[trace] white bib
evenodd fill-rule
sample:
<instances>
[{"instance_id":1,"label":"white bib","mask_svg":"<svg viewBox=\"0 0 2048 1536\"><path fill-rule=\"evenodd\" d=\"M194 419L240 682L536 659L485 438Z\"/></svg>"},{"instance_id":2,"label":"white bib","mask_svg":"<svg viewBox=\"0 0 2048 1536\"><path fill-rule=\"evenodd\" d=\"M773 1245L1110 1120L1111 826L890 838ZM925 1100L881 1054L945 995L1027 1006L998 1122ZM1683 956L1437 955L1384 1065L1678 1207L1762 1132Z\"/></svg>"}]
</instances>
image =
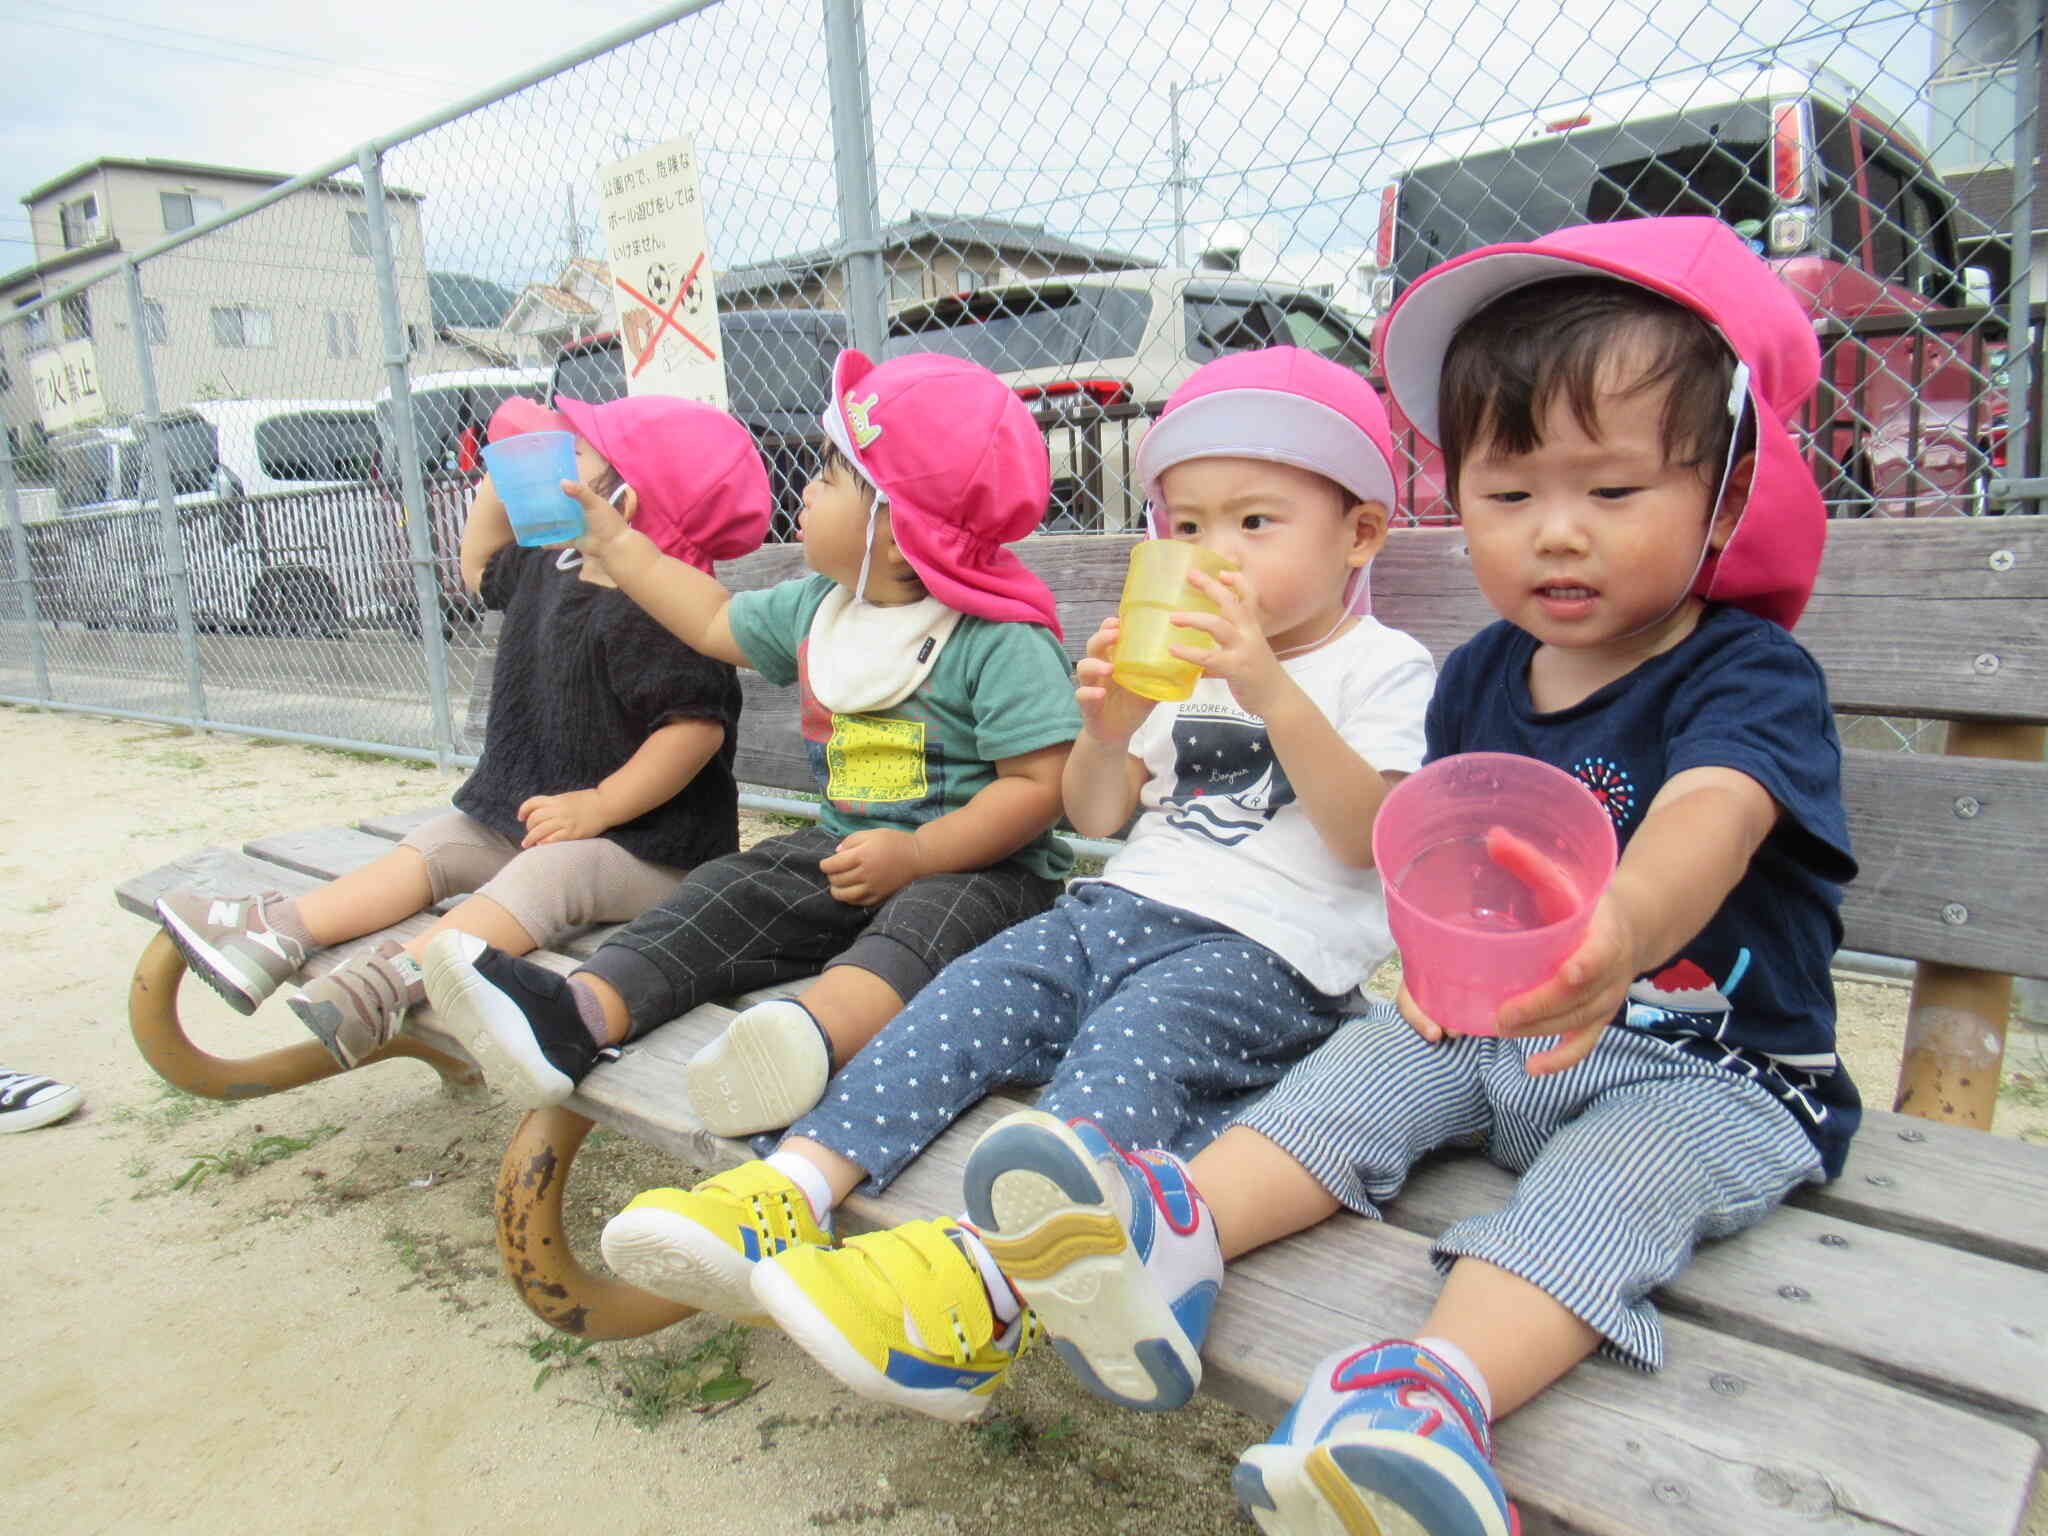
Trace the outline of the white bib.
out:
<instances>
[{"instance_id":1,"label":"white bib","mask_svg":"<svg viewBox=\"0 0 2048 1536\"><path fill-rule=\"evenodd\" d=\"M962 615L929 596L909 605L885 606L855 601L852 589L836 585L817 609L809 627L807 659L809 684L816 699L835 714L858 714L892 707L913 692L928 674Z\"/></svg>"}]
</instances>

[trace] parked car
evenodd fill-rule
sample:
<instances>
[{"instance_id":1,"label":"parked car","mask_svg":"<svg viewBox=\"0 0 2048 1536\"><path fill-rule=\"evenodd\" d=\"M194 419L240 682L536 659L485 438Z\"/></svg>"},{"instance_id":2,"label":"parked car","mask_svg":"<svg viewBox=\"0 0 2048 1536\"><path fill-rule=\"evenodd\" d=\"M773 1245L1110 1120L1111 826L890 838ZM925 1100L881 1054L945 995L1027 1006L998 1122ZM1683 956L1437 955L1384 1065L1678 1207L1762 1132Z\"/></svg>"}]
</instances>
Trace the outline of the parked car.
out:
<instances>
[{"instance_id":1,"label":"parked car","mask_svg":"<svg viewBox=\"0 0 2048 1536\"><path fill-rule=\"evenodd\" d=\"M842 312L804 309L725 310L719 317L720 338L725 352L729 411L751 430L767 464L775 503L770 540L792 539L803 487L817 470L822 442L821 416L829 400L832 363L848 343L848 324ZM564 347L556 363L550 392L593 403L620 398L628 392L624 361L617 335L608 333Z\"/></svg>"},{"instance_id":2,"label":"parked car","mask_svg":"<svg viewBox=\"0 0 2048 1536\"><path fill-rule=\"evenodd\" d=\"M1368 338L1358 320L1308 288L1236 275L1163 268L1028 280L905 306L891 318L885 355L932 351L968 358L992 369L1033 406L1047 430L1054 488L1050 528L1124 528L1142 522L1143 492L1131 483L1132 456L1148 420L1177 386L1201 364L1231 352L1287 343L1307 348L1362 372L1372 365Z\"/></svg>"},{"instance_id":3,"label":"parked car","mask_svg":"<svg viewBox=\"0 0 2048 1536\"><path fill-rule=\"evenodd\" d=\"M1773 67L1731 74L1693 75L1608 93L1531 118L1507 120L1437 140L1382 194L1377 249L1385 304L1434 263L1486 244L1531 238L1574 224L1669 214L1705 214L1726 220L1750 241L1812 316L1825 352L1823 385L1806 421L1818 478L1836 515L1953 513L1977 510L1985 480L2003 456L2005 398L1995 373L2002 332L1984 302L1990 277L1959 260L1957 201L1911 138L1827 75ZM1417 455L1411 508L1448 515L1434 454Z\"/></svg>"},{"instance_id":4,"label":"parked car","mask_svg":"<svg viewBox=\"0 0 2048 1536\"><path fill-rule=\"evenodd\" d=\"M197 624L278 634L336 634L351 625L386 623L383 573L399 552L369 479L376 452L375 414L365 401L251 399L197 402L164 416L160 427ZM43 531L56 581L48 599L51 614L96 625L160 624L174 611L158 530L160 513L147 438L133 425L109 425L62 434L52 442L62 522Z\"/></svg>"}]
</instances>

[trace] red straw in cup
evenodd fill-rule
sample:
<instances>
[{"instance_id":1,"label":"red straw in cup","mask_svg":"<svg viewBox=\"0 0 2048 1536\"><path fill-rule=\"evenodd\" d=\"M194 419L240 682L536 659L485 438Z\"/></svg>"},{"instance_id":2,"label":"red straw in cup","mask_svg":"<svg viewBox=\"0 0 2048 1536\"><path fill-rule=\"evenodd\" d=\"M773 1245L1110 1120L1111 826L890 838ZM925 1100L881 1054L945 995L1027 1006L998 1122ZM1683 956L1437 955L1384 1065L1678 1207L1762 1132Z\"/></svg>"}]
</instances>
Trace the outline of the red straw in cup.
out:
<instances>
[{"instance_id":1,"label":"red straw in cup","mask_svg":"<svg viewBox=\"0 0 2048 1536\"><path fill-rule=\"evenodd\" d=\"M1390 930L1402 957L1404 979L1414 1000L1435 1023L1454 1033L1494 1034L1500 1005L1550 979L1583 938L1593 909L1611 877L1618 852L1613 824L1605 806L1579 779L1535 759L1500 753L1471 753L1440 759L1402 781L1385 800L1374 825L1374 861L1382 877Z\"/></svg>"}]
</instances>

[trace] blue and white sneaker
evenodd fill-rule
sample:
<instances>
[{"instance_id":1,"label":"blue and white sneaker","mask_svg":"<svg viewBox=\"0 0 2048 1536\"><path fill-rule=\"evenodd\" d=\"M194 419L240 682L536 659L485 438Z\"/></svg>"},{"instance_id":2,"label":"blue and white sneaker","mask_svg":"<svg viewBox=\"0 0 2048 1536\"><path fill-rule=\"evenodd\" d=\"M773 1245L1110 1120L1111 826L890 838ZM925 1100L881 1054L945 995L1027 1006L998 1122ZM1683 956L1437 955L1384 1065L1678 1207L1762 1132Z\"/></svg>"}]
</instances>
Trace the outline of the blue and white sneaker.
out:
<instances>
[{"instance_id":1,"label":"blue and white sneaker","mask_svg":"<svg viewBox=\"0 0 2048 1536\"><path fill-rule=\"evenodd\" d=\"M1177 1408L1190 1399L1201 1381L1200 1351L1222 1279L1222 1260L1212 1217L1179 1159L1160 1152L1127 1153L1086 1119L1067 1124L1036 1110L1007 1115L983 1136L968 1157L964 1179L967 1210L1000 1269L1041 1320L1054 1347L1092 1393L1124 1406L1155 1411Z\"/></svg>"},{"instance_id":2,"label":"blue and white sneaker","mask_svg":"<svg viewBox=\"0 0 2048 1536\"><path fill-rule=\"evenodd\" d=\"M1267 1536L1397 1532L1436 1536L1514 1536L1519 1522L1492 1466L1484 1407L1460 1375L1430 1351L1407 1341L1387 1341L1330 1357L1319 1364L1308 1388L1267 1441L1244 1452L1232 1477L1238 1503Z\"/></svg>"}]
</instances>

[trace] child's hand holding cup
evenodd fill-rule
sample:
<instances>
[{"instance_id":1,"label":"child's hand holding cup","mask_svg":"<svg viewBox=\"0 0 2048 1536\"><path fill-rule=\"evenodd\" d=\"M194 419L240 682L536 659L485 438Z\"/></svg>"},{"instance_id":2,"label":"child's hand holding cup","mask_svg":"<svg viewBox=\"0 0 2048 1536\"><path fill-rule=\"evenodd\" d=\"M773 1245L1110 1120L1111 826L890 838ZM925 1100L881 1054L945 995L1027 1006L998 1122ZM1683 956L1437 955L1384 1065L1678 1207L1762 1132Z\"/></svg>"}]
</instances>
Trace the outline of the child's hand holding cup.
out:
<instances>
[{"instance_id":1,"label":"child's hand holding cup","mask_svg":"<svg viewBox=\"0 0 2048 1536\"><path fill-rule=\"evenodd\" d=\"M1469 753L1440 758L1402 781L1383 802L1373 828L1374 860L1382 878L1389 929L1401 956L1407 992L1434 1024L1454 1034L1496 1034L1499 1009L1511 998L1547 982L1579 945L1616 865L1617 842L1608 809L1584 784L1561 770L1531 758L1501 753Z\"/></svg>"},{"instance_id":2,"label":"child's hand holding cup","mask_svg":"<svg viewBox=\"0 0 2048 1536\"><path fill-rule=\"evenodd\" d=\"M1174 656L1170 647L1208 648L1215 642L1204 631L1170 623L1172 613L1219 614L1218 602L1189 582L1190 573L1198 571L1212 578L1237 569L1236 562L1188 540L1152 539L1134 544L1119 606L1119 629L1111 670L1115 683L1130 692L1155 701L1173 702L1188 699L1204 670L1199 664Z\"/></svg>"},{"instance_id":3,"label":"child's hand holding cup","mask_svg":"<svg viewBox=\"0 0 2048 1536\"><path fill-rule=\"evenodd\" d=\"M574 434L567 431L535 431L520 433L486 445L482 451L491 482L504 505L516 543L530 548L558 545L580 537L585 531L584 513L576 500L562 491L561 482L578 478Z\"/></svg>"}]
</instances>

